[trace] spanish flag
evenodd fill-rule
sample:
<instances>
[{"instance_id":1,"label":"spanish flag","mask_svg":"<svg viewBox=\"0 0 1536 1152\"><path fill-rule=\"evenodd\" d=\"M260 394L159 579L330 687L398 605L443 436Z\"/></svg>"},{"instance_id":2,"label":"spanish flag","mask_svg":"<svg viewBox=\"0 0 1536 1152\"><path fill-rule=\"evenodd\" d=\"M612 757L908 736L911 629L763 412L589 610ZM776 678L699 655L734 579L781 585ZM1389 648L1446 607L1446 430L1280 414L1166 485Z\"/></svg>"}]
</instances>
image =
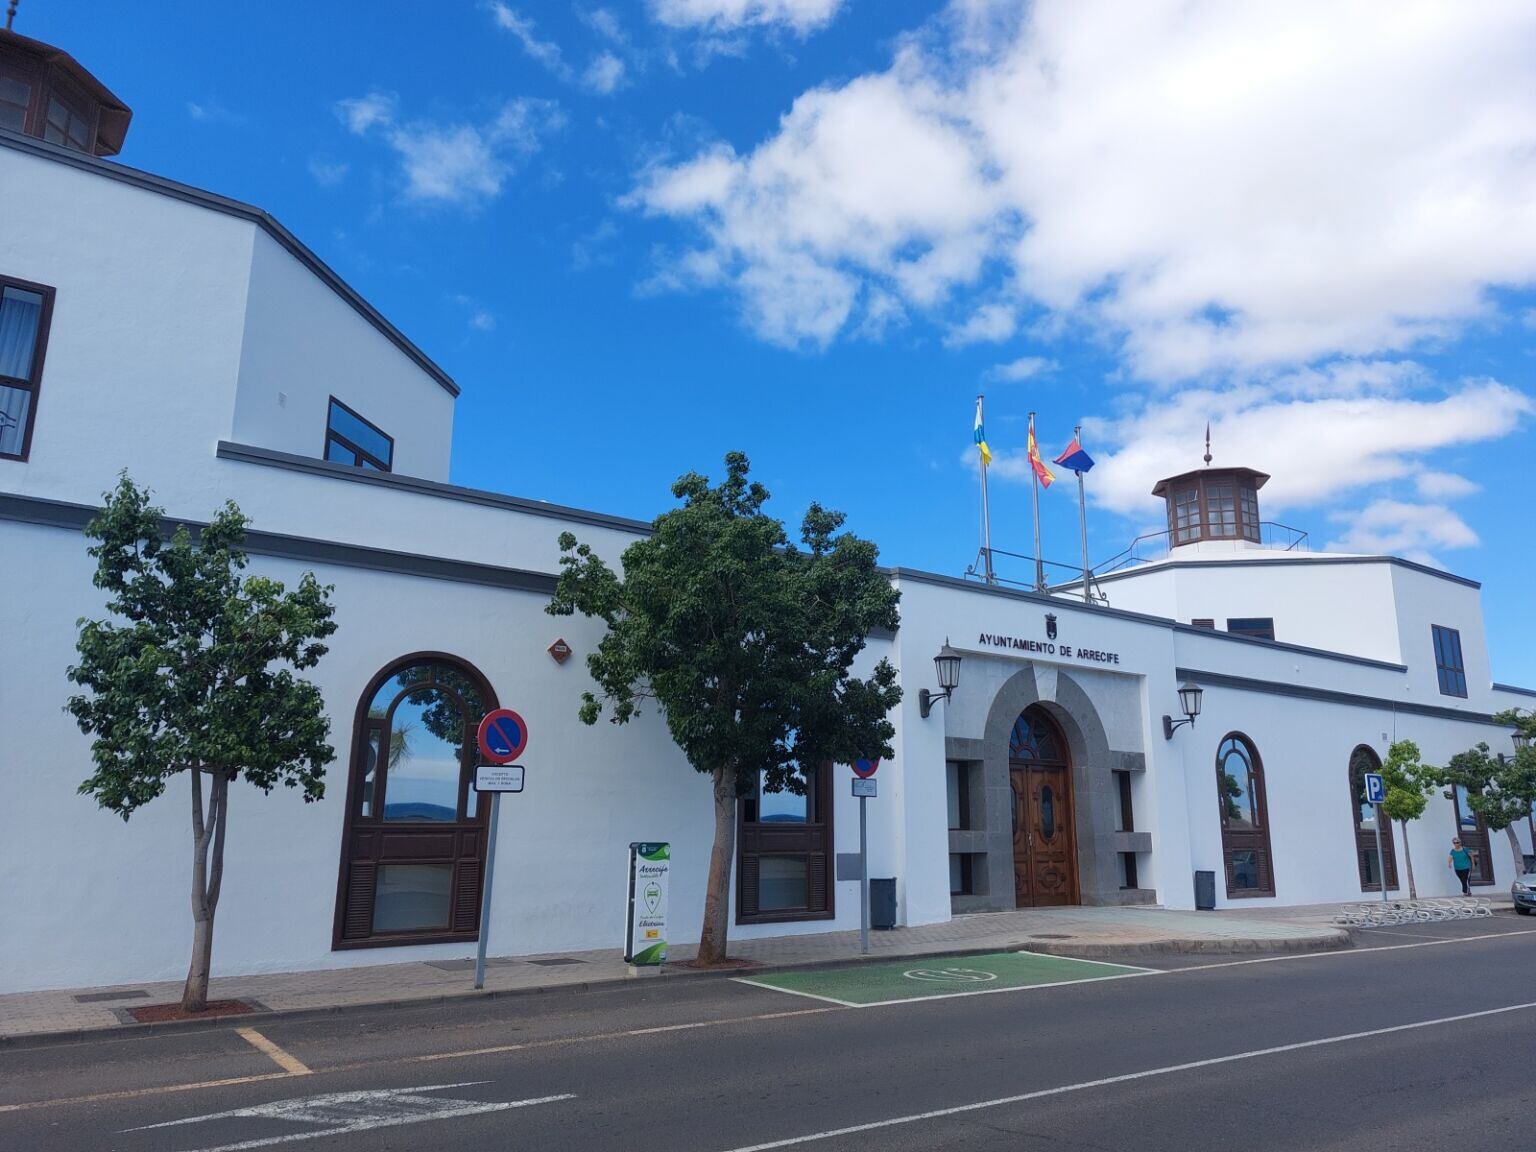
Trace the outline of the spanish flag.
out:
<instances>
[{"instance_id":1,"label":"spanish flag","mask_svg":"<svg viewBox=\"0 0 1536 1152\"><path fill-rule=\"evenodd\" d=\"M976 403L974 430L974 441L978 448L983 468L989 466L992 462L993 457L986 442L983 421L983 404L982 397L978 396Z\"/></svg>"},{"instance_id":2,"label":"spanish flag","mask_svg":"<svg viewBox=\"0 0 1536 1152\"><path fill-rule=\"evenodd\" d=\"M1039 452L1035 434L1033 419L1031 416L1028 434L1028 457L1031 467L1041 486L1047 488L1055 481L1055 476L1043 460Z\"/></svg>"}]
</instances>

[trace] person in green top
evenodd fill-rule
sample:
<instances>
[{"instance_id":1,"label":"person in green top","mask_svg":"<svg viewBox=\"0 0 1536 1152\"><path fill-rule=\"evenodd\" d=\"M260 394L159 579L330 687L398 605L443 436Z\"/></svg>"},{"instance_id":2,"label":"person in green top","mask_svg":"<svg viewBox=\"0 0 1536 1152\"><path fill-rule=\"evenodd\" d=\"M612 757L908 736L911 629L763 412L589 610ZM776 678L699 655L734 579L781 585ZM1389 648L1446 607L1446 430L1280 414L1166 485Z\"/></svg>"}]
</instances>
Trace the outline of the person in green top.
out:
<instances>
[{"instance_id":1,"label":"person in green top","mask_svg":"<svg viewBox=\"0 0 1536 1152\"><path fill-rule=\"evenodd\" d=\"M1452 840L1452 847L1447 861L1460 880L1464 896L1470 894L1469 878L1472 864L1470 853L1463 847L1459 837Z\"/></svg>"}]
</instances>

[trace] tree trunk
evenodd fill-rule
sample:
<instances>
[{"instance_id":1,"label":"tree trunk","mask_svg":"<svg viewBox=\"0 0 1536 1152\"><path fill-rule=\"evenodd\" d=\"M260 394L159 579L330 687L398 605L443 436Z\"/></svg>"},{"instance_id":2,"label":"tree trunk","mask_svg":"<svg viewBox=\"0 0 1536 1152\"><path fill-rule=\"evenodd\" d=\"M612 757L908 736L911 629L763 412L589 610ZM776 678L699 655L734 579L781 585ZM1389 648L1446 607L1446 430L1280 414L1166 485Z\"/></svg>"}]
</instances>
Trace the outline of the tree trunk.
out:
<instances>
[{"instance_id":1,"label":"tree trunk","mask_svg":"<svg viewBox=\"0 0 1536 1152\"><path fill-rule=\"evenodd\" d=\"M190 773L193 792L193 821L194 843L192 889L192 907L194 923L193 949L181 1004L184 1011L199 1012L206 1009L210 974L214 924L221 883L227 811L228 778L220 771L211 771L207 813L205 820L202 782L203 770L194 766Z\"/></svg>"},{"instance_id":2,"label":"tree trunk","mask_svg":"<svg viewBox=\"0 0 1536 1152\"><path fill-rule=\"evenodd\" d=\"M1526 873L1524 855L1513 824L1505 826L1505 831L1510 844L1515 865L1515 876L1518 877ZM1536 848L1535 843L1532 848Z\"/></svg>"},{"instance_id":3,"label":"tree trunk","mask_svg":"<svg viewBox=\"0 0 1536 1152\"><path fill-rule=\"evenodd\" d=\"M1408 821L1399 821L1402 832L1409 891L1409 897L1412 901L1417 899L1416 887L1412 862L1408 831Z\"/></svg>"},{"instance_id":4,"label":"tree trunk","mask_svg":"<svg viewBox=\"0 0 1536 1152\"><path fill-rule=\"evenodd\" d=\"M715 816L715 833L706 888L703 922L697 960L701 964L717 963L726 959L729 911L729 886L735 852L737 801L734 774L721 768L713 773Z\"/></svg>"}]
</instances>

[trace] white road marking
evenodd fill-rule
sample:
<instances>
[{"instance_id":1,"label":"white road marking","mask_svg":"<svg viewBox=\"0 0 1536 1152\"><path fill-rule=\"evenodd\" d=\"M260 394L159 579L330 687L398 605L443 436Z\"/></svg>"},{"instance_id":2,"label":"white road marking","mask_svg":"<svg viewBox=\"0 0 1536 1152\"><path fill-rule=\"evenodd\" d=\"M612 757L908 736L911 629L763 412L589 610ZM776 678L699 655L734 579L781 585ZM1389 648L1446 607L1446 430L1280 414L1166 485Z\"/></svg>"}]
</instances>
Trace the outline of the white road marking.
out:
<instances>
[{"instance_id":1,"label":"white road marking","mask_svg":"<svg viewBox=\"0 0 1536 1152\"><path fill-rule=\"evenodd\" d=\"M292 1075L308 1075L312 1072L305 1064L253 1028L237 1028L236 1033L254 1047L268 1056L282 1069Z\"/></svg>"},{"instance_id":2,"label":"white road marking","mask_svg":"<svg viewBox=\"0 0 1536 1152\"><path fill-rule=\"evenodd\" d=\"M727 1152L765 1152L931 1120L945 1118L1040 1099L1236 1062L1500 1015L1536 1008L1536 1002L1527 1002L1498 1008L1322 1038L1167 1066L946 1108L938 1109L731 1149Z\"/></svg>"},{"instance_id":3,"label":"white road marking","mask_svg":"<svg viewBox=\"0 0 1536 1152\"><path fill-rule=\"evenodd\" d=\"M495 1112L576 1098L570 1093L506 1102L487 1102L421 1095L430 1092L487 1084L487 1080L391 1089L367 1090L315 1095L153 1124L126 1130L130 1132L160 1129L227 1119L260 1119L288 1121L323 1126L316 1130L253 1139L199 1149L195 1152L234 1152L398 1126Z\"/></svg>"},{"instance_id":4,"label":"white road marking","mask_svg":"<svg viewBox=\"0 0 1536 1152\"><path fill-rule=\"evenodd\" d=\"M832 997L779 986L748 978L734 977L732 982L753 986L777 992L799 996L833 1004L845 1008L857 1008L865 1006L857 1003L843 1000Z\"/></svg>"}]
</instances>

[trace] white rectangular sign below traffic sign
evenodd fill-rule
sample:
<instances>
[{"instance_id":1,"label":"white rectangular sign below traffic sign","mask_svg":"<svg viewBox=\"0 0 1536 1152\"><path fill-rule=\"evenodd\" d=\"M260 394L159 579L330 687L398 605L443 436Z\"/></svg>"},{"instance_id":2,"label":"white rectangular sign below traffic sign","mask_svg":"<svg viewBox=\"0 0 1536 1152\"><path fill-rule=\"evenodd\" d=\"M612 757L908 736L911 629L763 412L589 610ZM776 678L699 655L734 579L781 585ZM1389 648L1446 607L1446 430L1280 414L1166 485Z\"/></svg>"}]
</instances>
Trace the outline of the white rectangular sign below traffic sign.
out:
<instances>
[{"instance_id":1,"label":"white rectangular sign below traffic sign","mask_svg":"<svg viewBox=\"0 0 1536 1152\"><path fill-rule=\"evenodd\" d=\"M873 778L856 778L852 779L852 796L860 798L873 798L877 796L877 781Z\"/></svg>"},{"instance_id":2,"label":"white rectangular sign below traffic sign","mask_svg":"<svg viewBox=\"0 0 1536 1152\"><path fill-rule=\"evenodd\" d=\"M511 764L507 765L481 765L476 768L474 783L475 791L481 793L521 793L524 788L525 774L524 765Z\"/></svg>"}]
</instances>

